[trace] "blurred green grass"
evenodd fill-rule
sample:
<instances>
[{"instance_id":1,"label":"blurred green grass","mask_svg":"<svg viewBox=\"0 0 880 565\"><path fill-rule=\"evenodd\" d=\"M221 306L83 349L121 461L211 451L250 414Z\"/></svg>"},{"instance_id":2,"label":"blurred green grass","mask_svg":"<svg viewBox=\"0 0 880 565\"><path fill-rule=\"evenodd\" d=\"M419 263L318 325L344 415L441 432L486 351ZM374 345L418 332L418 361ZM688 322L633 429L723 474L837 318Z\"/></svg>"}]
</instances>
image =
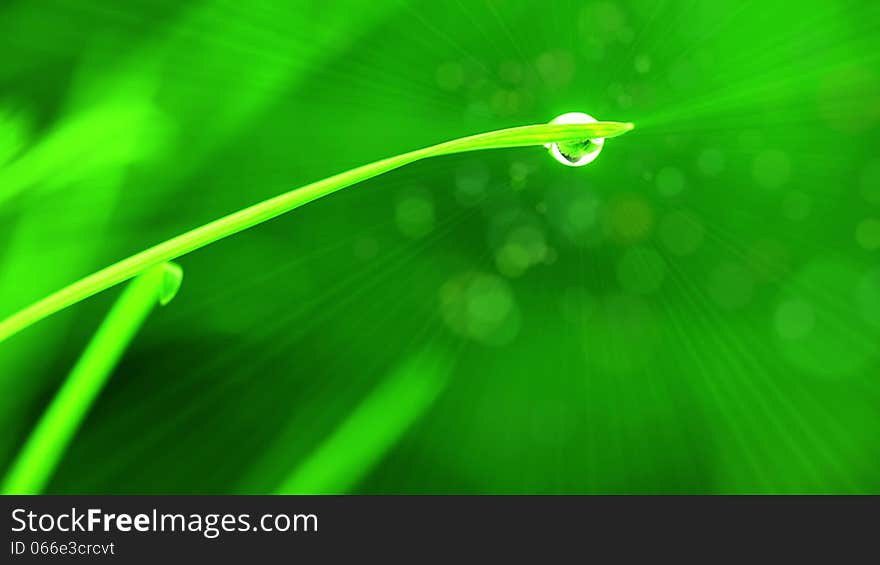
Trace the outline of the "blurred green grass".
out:
<instances>
[{"instance_id":1,"label":"blurred green grass","mask_svg":"<svg viewBox=\"0 0 880 565\"><path fill-rule=\"evenodd\" d=\"M341 2L135 2L18 0L0 6L0 317L105 265L252 202L375 159L467 134L551 119L569 110L638 124L638 130L610 143L586 169L567 169L536 149L443 157L371 181L182 259L188 282L171 307L152 316L83 426L50 486L49 492L272 492L323 447L402 363L423 351L443 351L451 370L441 390L374 461L360 460L353 448L339 470L349 492L879 492L880 191L877 6L851 1L763 2ZM116 296L112 291L39 324L0 347L0 456L6 468Z\"/></svg>"}]
</instances>

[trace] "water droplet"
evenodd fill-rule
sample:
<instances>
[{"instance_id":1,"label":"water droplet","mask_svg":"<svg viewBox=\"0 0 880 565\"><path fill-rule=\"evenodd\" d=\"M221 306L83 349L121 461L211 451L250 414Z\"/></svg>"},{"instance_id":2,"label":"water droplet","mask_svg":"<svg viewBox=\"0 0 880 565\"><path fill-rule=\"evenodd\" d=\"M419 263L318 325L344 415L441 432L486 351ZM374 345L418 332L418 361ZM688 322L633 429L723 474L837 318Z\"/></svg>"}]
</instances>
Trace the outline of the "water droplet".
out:
<instances>
[{"instance_id":1,"label":"water droplet","mask_svg":"<svg viewBox=\"0 0 880 565\"><path fill-rule=\"evenodd\" d=\"M515 338L519 330L521 320L519 310L511 288L504 279L487 273L465 273L446 282L440 290L440 308L443 319L453 332L464 337L489 345L505 345Z\"/></svg>"},{"instance_id":2,"label":"water droplet","mask_svg":"<svg viewBox=\"0 0 880 565\"><path fill-rule=\"evenodd\" d=\"M547 144L548 149L555 159L566 166L579 167L590 163L596 159L601 151L604 144L605 138L597 138L580 141ZM595 118L584 113L576 112L571 112L558 116L549 123L554 124L584 124L598 122Z\"/></svg>"},{"instance_id":3,"label":"water droplet","mask_svg":"<svg viewBox=\"0 0 880 565\"><path fill-rule=\"evenodd\" d=\"M811 305L807 302L796 299L792 299L780 304L776 311L774 318L774 324L779 335L783 338L789 340L796 340L807 336L812 330L815 323L815 314Z\"/></svg>"},{"instance_id":4,"label":"water droplet","mask_svg":"<svg viewBox=\"0 0 880 565\"><path fill-rule=\"evenodd\" d=\"M790 178L792 168L790 158L785 152L773 149L769 149L758 154L753 161L753 174L757 182L762 186L773 189L784 185Z\"/></svg>"},{"instance_id":5,"label":"water droplet","mask_svg":"<svg viewBox=\"0 0 880 565\"><path fill-rule=\"evenodd\" d=\"M858 224L856 231L856 239L860 246L867 250L872 251L880 248L880 220L873 218L866 218Z\"/></svg>"},{"instance_id":6,"label":"water droplet","mask_svg":"<svg viewBox=\"0 0 880 565\"><path fill-rule=\"evenodd\" d=\"M411 188L397 200L395 208L395 219L400 232L411 238L419 238L425 236L433 230L435 221L435 208L430 194L426 189L416 188Z\"/></svg>"},{"instance_id":7,"label":"water droplet","mask_svg":"<svg viewBox=\"0 0 880 565\"><path fill-rule=\"evenodd\" d=\"M679 169L670 166L666 166L657 173L655 180L659 192L664 196L670 197L676 195L682 191L686 184L684 176Z\"/></svg>"}]
</instances>

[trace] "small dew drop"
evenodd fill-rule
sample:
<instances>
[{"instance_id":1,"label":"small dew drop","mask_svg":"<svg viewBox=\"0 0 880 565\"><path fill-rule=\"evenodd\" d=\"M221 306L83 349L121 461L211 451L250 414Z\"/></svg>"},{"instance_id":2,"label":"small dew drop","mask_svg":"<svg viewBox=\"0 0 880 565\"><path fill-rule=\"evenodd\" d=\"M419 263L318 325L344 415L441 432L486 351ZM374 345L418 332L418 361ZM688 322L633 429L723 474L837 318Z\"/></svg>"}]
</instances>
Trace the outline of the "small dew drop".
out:
<instances>
[{"instance_id":1,"label":"small dew drop","mask_svg":"<svg viewBox=\"0 0 880 565\"><path fill-rule=\"evenodd\" d=\"M554 143L546 145L553 157L559 162L566 166L577 167L586 165L594 161L601 151L604 144L605 138L596 138L576 142ZM584 124L598 122L592 116L579 112L571 112L558 116L549 123L554 124Z\"/></svg>"}]
</instances>

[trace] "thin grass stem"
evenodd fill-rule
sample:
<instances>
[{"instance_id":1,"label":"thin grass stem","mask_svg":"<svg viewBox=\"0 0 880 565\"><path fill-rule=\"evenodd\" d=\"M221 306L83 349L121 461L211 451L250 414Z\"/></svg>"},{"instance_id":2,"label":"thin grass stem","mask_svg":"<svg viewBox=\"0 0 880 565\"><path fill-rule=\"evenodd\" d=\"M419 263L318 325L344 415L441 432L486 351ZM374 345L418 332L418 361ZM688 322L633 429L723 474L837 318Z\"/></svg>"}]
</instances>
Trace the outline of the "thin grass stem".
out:
<instances>
[{"instance_id":1,"label":"thin grass stem","mask_svg":"<svg viewBox=\"0 0 880 565\"><path fill-rule=\"evenodd\" d=\"M422 159L443 155L481 150L529 146L594 138L612 138L633 129L633 123L597 122L588 124L548 124L517 127L469 136L377 161L304 186L264 201L206 224L131 256L82 279L46 297L0 321L0 343L33 324L59 311L129 279L151 267L176 258L288 212L312 201L352 185Z\"/></svg>"},{"instance_id":2,"label":"thin grass stem","mask_svg":"<svg viewBox=\"0 0 880 565\"><path fill-rule=\"evenodd\" d=\"M343 494L348 492L381 461L383 456L392 449L417 420L427 412L445 387L451 366L448 356L432 349L423 351L407 359L397 367L368 395L360 402L329 436L288 475L275 490L275 494Z\"/></svg>"},{"instance_id":3,"label":"thin grass stem","mask_svg":"<svg viewBox=\"0 0 880 565\"><path fill-rule=\"evenodd\" d=\"M129 344L152 309L158 304L167 304L175 295L182 279L182 270L176 264L164 263L148 269L132 281L115 303L37 424L8 471L0 488L3 494L40 494L52 476L60 460Z\"/></svg>"}]
</instances>

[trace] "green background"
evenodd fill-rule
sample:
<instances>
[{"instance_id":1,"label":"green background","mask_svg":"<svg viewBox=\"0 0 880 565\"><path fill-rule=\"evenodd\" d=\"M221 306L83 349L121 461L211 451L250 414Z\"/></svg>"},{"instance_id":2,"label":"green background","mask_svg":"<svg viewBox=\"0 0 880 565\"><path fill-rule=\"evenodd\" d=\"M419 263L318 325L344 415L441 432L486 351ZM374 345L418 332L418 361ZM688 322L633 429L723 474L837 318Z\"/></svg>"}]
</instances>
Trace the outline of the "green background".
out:
<instances>
[{"instance_id":1,"label":"green background","mask_svg":"<svg viewBox=\"0 0 880 565\"><path fill-rule=\"evenodd\" d=\"M563 168L538 147L473 153L430 159L363 183L180 259L186 277L176 300L150 316L64 457L47 492L664 493L880 492L880 155L879 5L856 1L744 2L731 0L594 2L498 1L207 1L13 0L0 6L0 312L4 317L92 271L202 223L300 185L387 156L475 132L548 121L568 110L636 124L636 130L606 143L601 157L585 168ZM6 468L119 292L115 288L42 322L0 346L0 468Z\"/></svg>"}]
</instances>

